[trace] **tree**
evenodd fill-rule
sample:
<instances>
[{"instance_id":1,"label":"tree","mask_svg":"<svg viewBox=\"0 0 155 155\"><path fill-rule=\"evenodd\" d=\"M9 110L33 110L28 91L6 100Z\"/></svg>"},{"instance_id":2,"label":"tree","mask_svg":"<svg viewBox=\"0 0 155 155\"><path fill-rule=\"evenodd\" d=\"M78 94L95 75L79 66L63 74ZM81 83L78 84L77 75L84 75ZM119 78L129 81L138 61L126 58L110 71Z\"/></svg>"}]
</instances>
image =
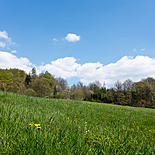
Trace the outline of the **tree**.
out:
<instances>
[{"instance_id":1,"label":"tree","mask_svg":"<svg viewBox=\"0 0 155 155\"><path fill-rule=\"evenodd\" d=\"M75 84L71 86L71 92L76 91L76 85Z\"/></svg>"},{"instance_id":2,"label":"tree","mask_svg":"<svg viewBox=\"0 0 155 155\"><path fill-rule=\"evenodd\" d=\"M149 78L144 78L140 81L145 82L149 83L147 84L155 85L155 79L151 77L147 77Z\"/></svg>"},{"instance_id":3,"label":"tree","mask_svg":"<svg viewBox=\"0 0 155 155\"><path fill-rule=\"evenodd\" d=\"M96 82L90 83L89 82L88 89L93 91L95 90L98 91L96 90L100 90L101 86L101 83L98 81L94 81Z\"/></svg>"},{"instance_id":4,"label":"tree","mask_svg":"<svg viewBox=\"0 0 155 155\"><path fill-rule=\"evenodd\" d=\"M125 95L125 99L127 104L130 105L132 100L132 94L130 90L130 87L129 89L128 87Z\"/></svg>"},{"instance_id":5,"label":"tree","mask_svg":"<svg viewBox=\"0 0 155 155\"><path fill-rule=\"evenodd\" d=\"M29 73L28 76L27 74L25 80L26 86L27 84L28 86L31 81L31 77Z\"/></svg>"},{"instance_id":6,"label":"tree","mask_svg":"<svg viewBox=\"0 0 155 155\"><path fill-rule=\"evenodd\" d=\"M35 94L39 97L42 97L49 96L51 92L51 89L47 79L45 78L39 78L35 79L32 83L32 89L37 93Z\"/></svg>"},{"instance_id":7,"label":"tree","mask_svg":"<svg viewBox=\"0 0 155 155\"><path fill-rule=\"evenodd\" d=\"M117 91L122 91L122 84L118 79L116 83L115 81L115 85L114 90Z\"/></svg>"},{"instance_id":8,"label":"tree","mask_svg":"<svg viewBox=\"0 0 155 155\"><path fill-rule=\"evenodd\" d=\"M52 75L47 71L44 73L39 74L39 78L46 78L47 79L49 84L52 89L55 88L53 87L57 85L54 85L54 77L52 77Z\"/></svg>"},{"instance_id":9,"label":"tree","mask_svg":"<svg viewBox=\"0 0 155 155\"><path fill-rule=\"evenodd\" d=\"M123 93L119 91L118 91L116 92L115 93L115 98L117 103L121 104L125 104L125 97Z\"/></svg>"},{"instance_id":10,"label":"tree","mask_svg":"<svg viewBox=\"0 0 155 155\"><path fill-rule=\"evenodd\" d=\"M34 66L31 71L31 73L32 77L31 75L32 79L35 79L37 76L36 72L36 68Z\"/></svg>"},{"instance_id":11,"label":"tree","mask_svg":"<svg viewBox=\"0 0 155 155\"><path fill-rule=\"evenodd\" d=\"M112 103L111 102L113 103L114 99L114 96L115 92L113 88L112 88L108 90L107 97L108 102Z\"/></svg>"},{"instance_id":12,"label":"tree","mask_svg":"<svg viewBox=\"0 0 155 155\"><path fill-rule=\"evenodd\" d=\"M15 93L24 94L25 92L25 78L23 77L14 77L13 80L8 83L7 91Z\"/></svg>"},{"instance_id":13,"label":"tree","mask_svg":"<svg viewBox=\"0 0 155 155\"><path fill-rule=\"evenodd\" d=\"M54 90L53 94L55 98L57 94L57 90L55 85Z\"/></svg>"},{"instance_id":14,"label":"tree","mask_svg":"<svg viewBox=\"0 0 155 155\"><path fill-rule=\"evenodd\" d=\"M128 79L127 80L126 79L122 85L125 92L126 91L128 90L126 89L131 90L132 88L132 84L133 84L132 80Z\"/></svg>"},{"instance_id":15,"label":"tree","mask_svg":"<svg viewBox=\"0 0 155 155\"><path fill-rule=\"evenodd\" d=\"M83 87L83 84L80 80L77 84L77 87Z\"/></svg>"},{"instance_id":16,"label":"tree","mask_svg":"<svg viewBox=\"0 0 155 155\"><path fill-rule=\"evenodd\" d=\"M92 94L90 90L88 90L88 89L85 85L83 88L83 99L86 101L90 101L91 100L91 96Z\"/></svg>"},{"instance_id":17,"label":"tree","mask_svg":"<svg viewBox=\"0 0 155 155\"><path fill-rule=\"evenodd\" d=\"M56 78L58 85L60 85L63 91L65 90L67 85L68 85L66 80L60 77Z\"/></svg>"},{"instance_id":18,"label":"tree","mask_svg":"<svg viewBox=\"0 0 155 155\"><path fill-rule=\"evenodd\" d=\"M36 96L36 93L33 89L29 88L27 90L26 88L25 95L30 96Z\"/></svg>"}]
</instances>

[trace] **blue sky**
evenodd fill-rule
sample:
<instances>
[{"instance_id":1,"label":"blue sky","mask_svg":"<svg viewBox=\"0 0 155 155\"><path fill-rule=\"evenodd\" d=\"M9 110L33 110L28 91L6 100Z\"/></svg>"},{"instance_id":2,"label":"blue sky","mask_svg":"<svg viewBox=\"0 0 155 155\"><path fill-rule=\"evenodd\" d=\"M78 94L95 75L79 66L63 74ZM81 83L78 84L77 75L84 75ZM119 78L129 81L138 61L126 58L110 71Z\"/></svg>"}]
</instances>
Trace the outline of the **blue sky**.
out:
<instances>
[{"instance_id":1,"label":"blue sky","mask_svg":"<svg viewBox=\"0 0 155 155\"><path fill-rule=\"evenodd\" d=\"M104 80L107 86L112 86L118 79L123 81L129 78L135 81L139 80L142 78L150 76L155 78L155 43L155 0L129 0L131 1L123 0L56 0L46 0L42 1L34 0L18 0L14 1L10 0L2 0L0 3L0 68L17 68L24 69L27 73L34 65L37 69L38 74L47 69L52 75L59 76L66 78L70 86L80 80L86 84L98 80L102 83Z\"/></svg>"}]
</instances>

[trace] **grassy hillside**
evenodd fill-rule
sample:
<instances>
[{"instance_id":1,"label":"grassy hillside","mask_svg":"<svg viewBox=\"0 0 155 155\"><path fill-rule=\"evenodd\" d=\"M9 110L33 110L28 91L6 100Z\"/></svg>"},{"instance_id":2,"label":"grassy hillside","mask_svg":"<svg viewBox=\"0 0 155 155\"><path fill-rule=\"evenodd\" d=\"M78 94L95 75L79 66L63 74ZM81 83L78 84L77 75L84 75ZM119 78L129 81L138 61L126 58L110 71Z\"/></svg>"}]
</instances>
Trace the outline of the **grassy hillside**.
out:
<instances>
[{"instance_id":1,"label":"grassy hillside","mask_svg":"<svg viewBox=\"0 0 155 155\"><path fill-rule=\"evenodd\" d=\"M84 154L82 155L90 154L121 154L155 154L155 110L153 109L134 108L115 105L103 104L71 100L59 100L29 97L21 95L11 94L9 93L6 95L0 91L0 154L55 154Z\"/></svg>"}]
</instances>

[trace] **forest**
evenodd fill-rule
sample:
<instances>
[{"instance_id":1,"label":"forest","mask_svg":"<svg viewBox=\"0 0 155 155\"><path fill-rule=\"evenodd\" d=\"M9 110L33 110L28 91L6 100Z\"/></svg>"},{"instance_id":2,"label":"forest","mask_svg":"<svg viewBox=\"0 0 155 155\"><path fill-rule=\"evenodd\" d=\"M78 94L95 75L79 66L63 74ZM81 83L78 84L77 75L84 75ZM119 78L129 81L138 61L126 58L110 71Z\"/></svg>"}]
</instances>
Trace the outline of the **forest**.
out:
<instances>
[{"instance_id":1,"label":"forest","mask_svg":"<svg viewBox=\"0 0 155 155\"><path fill-rule=\"evenodd\" d=\"M113 88L108 89L98 81L93 81L95 82L89 83L87 87L80 81L76 84L75 84L70 87L68 86L67 82L64 78L60 77L55 78L54 76L47 71L38 75L36 73L36 68L34 67L28 75L23 70L15 69L0 69L0 91L8 92L30 96L41 97L53 98L62 99L68 99L88 101L108 103L124 105L142 107L150 107L155 108L155 79L151 77L144 78L137 82L133 82L132 80L128 79L123 82L117 80Z\"/></svg>"}]
</instances>

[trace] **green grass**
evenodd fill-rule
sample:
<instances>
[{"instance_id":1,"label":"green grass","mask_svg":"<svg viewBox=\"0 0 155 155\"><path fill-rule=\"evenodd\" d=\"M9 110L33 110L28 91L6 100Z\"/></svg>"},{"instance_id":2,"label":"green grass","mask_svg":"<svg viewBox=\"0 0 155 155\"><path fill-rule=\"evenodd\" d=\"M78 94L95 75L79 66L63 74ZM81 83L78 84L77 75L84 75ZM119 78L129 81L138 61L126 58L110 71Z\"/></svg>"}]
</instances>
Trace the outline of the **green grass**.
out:
<instances>
[{"instance_id":1,"label":"green grass","mask_svg":"<svg viewBox=\"0 0 155 155\"><path fill-rule=\"evenodd\" d=\"M130 155L137 154L155 154L155 109L148 109L122 106L98 103L94 103L81 101L65 100L58 100L23 96L9 93L6 95L0 91L0 154L51 154L55 155L60 154L64 155L71 154L84 154L82 155L91 154L121 154L119 155L126 154ZM39 129L33 124L40 124L41 129Z\"/></svg>"}]
</instances>

